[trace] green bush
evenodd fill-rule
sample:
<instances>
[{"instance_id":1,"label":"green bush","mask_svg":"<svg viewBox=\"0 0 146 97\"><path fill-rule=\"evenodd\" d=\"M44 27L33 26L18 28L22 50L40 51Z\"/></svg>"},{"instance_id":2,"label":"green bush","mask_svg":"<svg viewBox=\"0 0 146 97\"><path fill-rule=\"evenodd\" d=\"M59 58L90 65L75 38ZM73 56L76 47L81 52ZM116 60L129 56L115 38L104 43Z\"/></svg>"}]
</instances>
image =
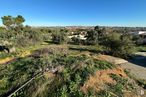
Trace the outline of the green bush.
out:
<instances>
[{"instance_id":1,"label":"green bush","mask_svg":"<svg viewBox=\"0 0 146 97\"><path fill-rule=\"evenodd\" d=\"M91 31L87 31L87 33L86 38L87 36L86 43L89 45L93 45L98 44L98 32L93 30L89 30Z\"/></svg>"},{"instance_id":2,"label":"green bush","mask_svg":"<svg viewBox=\"0 0 146 97\"><path fill-rule=\"evenodd\" d=\"M114 56L119 57L126 58L130 57L133 53L135 51L133 42L132 42L128 36L123 36L118 33L111 33L113 34L109 34L105 36L103 41L102 44L102 45L106 47L107 51L113 55Z\"/></svg>"},{"instance_id":3,"label":"green bush","mask_svg":"<svg viewBox=\"0 0 146 97\"><path fill-rule=\"evenodd\" d=\"M14 45L18 47L23 47L33 45L41 42L47 38L46 36L49 34L46 35L45 33L45 35L38 31L35 31L30 28L28 29L25 28L27 27L20 27L22 28L18 30L17 28L17 30L13 29L6 31L4 31L0 32L0 38L1 40L5 40L12 43L12 45Z\"/></svg>"},{"instance_id":4,"label":"green bush","mask_svg":"<svg viewBox=\"0 0 146 97\"><path fill-rule=\"evenodd\" d=\"M60 44L67 43L68 39L67 36L67 32L63 30L59 30L61 31L56 31L52 33L52 42L58 44Z\"/></svg>"},{"instance_id":5,"label":"green bush","mask_svg":"<svg viewBox=\"0 0 146 97\"><path fill-rule=\"evenodd\" d=\"M145 90L146 88L146 80L140 79L138 80L137 81L138 85L144 88Z\"/></svg>"},{"instance_id":6,"label":"green bush","mask_svg":"<svg viewBox=\"0 0 146 97\"><path fill-rule=\"evenodd\" d=\"M46 64L46 62L48 63L46 59L42 59L26 58L20 58L22 59L17 59L16 61L9 64L6 65L8 66L2 67L5 69L1 69L0 67L1 71L0 69L0 84L1 82L0 89L0 96L5 93L6 93L10 90L16 89L15 88L20 86L30 79L36 74L40 72L40 68L47 68L45 67L49 64ZM2 84L3 82L3 86Z\"/></svg>"}]
</instances>

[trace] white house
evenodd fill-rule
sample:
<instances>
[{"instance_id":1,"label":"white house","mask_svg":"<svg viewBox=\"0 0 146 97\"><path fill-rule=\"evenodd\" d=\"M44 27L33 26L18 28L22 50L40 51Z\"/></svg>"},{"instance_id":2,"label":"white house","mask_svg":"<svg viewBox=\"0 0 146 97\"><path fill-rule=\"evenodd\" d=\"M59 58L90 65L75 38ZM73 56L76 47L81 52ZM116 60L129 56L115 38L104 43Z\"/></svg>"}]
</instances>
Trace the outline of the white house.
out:
<instances>
[{"instance_id":1,"label":"white house","mask_svg":"<svg viewBox=\"0 0 146 97\"><path fill-rule=\"evenodd\" d=\"M141 35L146 35L146 31L139 31L138 34Z\"/></svg>"},{"instance_id":2,"label":"white house","mask_svg":"<svg viewBox=\"0 0 146 97\"><path fill-rule=\"evenodd\" d=\"M130 32L129 34L136 36L140 36L142 38L136 41L140 44L146 44L146 31L139 31L135 32Z\"/></svg>"},{"instance_id":3,"label":"white house","mask_svg":"<svg viewBox=\"0 0 146 97\"><path fill-rule=\"evenodd\" d=\"M86 37L83 35L71 35L73 36L68 36L70 39L74 37L78 38L82 40L86 40Z\"/></svg>"},{"instance_id":4,"label":"white house","mask_svg":"<svg viewBox=\"0 0 146 97\"><path fill-rule=\"evenodd\" d=\"M146 31L139 31L135 32L129 32L129 34L136 35L146 35Z\"/></svg>"}]
</instances>

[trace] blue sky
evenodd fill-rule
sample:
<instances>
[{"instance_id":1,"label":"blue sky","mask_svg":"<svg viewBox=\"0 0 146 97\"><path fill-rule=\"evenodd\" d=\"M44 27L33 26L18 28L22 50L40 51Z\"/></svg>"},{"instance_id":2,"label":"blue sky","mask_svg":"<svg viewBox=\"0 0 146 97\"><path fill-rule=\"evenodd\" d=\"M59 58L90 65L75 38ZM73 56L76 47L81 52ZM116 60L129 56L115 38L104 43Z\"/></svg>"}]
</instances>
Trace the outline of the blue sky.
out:
<instances>
[{"instance_id":1,"label":"blue sky","mask_svg":"<svg viewBox=\"0 0 146 97\"><path fill-rule=\"evenodd\" d=\"M0 0L0 17L1 17L5 15L10 15L15 16L20 15L24 16L26 20L25 24L37 26L43 26L41 25L48 26L64 26L79 25L88 26L92 25L113 26L146 26L146 0ZM0 25L2 24L0 20Z\"/></svg>"}]
</instances>

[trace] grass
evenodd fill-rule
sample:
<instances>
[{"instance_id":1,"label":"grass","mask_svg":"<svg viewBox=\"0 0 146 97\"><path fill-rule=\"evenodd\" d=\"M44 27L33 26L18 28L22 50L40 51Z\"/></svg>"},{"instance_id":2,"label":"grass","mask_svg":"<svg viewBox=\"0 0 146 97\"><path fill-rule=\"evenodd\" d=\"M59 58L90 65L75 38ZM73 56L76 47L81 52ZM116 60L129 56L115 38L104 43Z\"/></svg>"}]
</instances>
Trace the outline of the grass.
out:
<instances>
[{"instance_id":1,"label":"grass","mask_svg":"<svg viewBox=\"0 0 146 97\"><path fill-rule=\"evenodd\" d=\"M47 88L43 89L45 90L39 91L39 87L35 86L35 84L32 84L33 86L34 87L30 94L34 94L33 93L38 92L38 95L44 95L41 93L47 92L49 96L55 96L57 95L61 97L70 96L72 95L74 97L83 97L84 95L79 89L84 83L88 78L88 76L94 72L94 71L102 69L109 69L113 67L108 66L113 64L111 64L106 62L102 62L97 60L93 60L89 58L86 56L74 56L70 55L66 56L61 56L61 55L53 58L52 61L50 60L54 66L58 66L60 65L64 66L64 68L63 72L59 73L58 76L59 77L56 77L52 83L48 84L46 84L40 83L40 87L48 87L49 89L50 90L46 90ZM32 68L36 67L36 66L31 60L34 60L32 59L27 59L26 57L25 62L23 58L21 61L20 59L18 63L16 62L15 61L14 67L11 67L12 69L19 70L20 66L22 69L21 72L25 69L26 71L30 70L29 67L33 72ZM32 86L28 86L26 91L29 93L27 90L30 90L32 87ZM45 78L44 83L48 82L47 81ZM25 90L22 92L26 93ZM16 76L13 75L15 79ZM23 94L21 93L20 93L21 96ZM102 65L102 67L100 66L98 65ZM30 67L31 65L32 66L34 67ZM42 63L40 62L39 62L40 64ZM38 89L36 90L34 90L34 89ZM20 94L19 93L17 94L18 95ZM25 94L28 95L30 95L29 94ZM50 56L49 54L48 57ZM85 61L88 60L90 61ZM19 73L21 74L20 71ZM21 63L21 66L20 65ZM75 68L72 68L73 67Z\"/></svg>"},{"instance_id":2,"label":"grass","mask_svg":"<svg viewBox=\"0 0 146 97\"><path fill-rule=\"evenodd\" d=\"M84 51L88 51L94 53L102 53L104 49L102 46L98 45L68 45L69 50L83 52Z\"/></svg>"},{"instance_id":3,"label":"grass","mask_svg":"<svg viewBox=\"0 0 146 97\"><path fill-rule=\"evenodd\" d=\"M63 45L57 46L58 47L68 47L69 51L67 50L68 53L64 55L55 45L44 45L42 46L41 44L36 46L32 46L28 48L21 48L17 49L17 52L15 56L20 57L17 61L11 63L1 69L0 74L0 82L5 84L1 85L0 90L3 90L0 94L6 93L8 90L18 86L22 84L27 80L33 76L35 74L39 72L40 68L46 69L47 68L51 68L52 65L54 68L58 66L63 66L64 68L62 72L57 73L54 77L50 83L49 78L50 77L45 77L48 75L44 75L41 79L37 79L27 86L22 90L15 95L18 96L26 96L26 95L30 97L33 96L30 94L33 94L37 96L48 96L71 97L83 97L98 96L96 95L103 97L113 97L117 95L119 96L123 96L123 90L128 90L132 91L133 87L133 83L128 83L127 79L122 77L115 74L111 74L110 76L115 82L116 80L116 84L107 84L105 85L106 89L96 93L92 93L92 89L91 88L87 95L83 93L80 88L82 87L89 78L89 76L91 76L95 75L95 72L105 70L111 70L116 67L116 66L110 63L104 61L100 61L96 59L93 58L91 54L98 55L96 54L100 52L98 51L103 51L101 46L96 45L98 46L91 46L69 45ZM37 58L29 57L25 56L29 52L31 53L35 50L40 51L36 49L46 48L50 51L49 47L51 46L55 46L56 49L59 54L53 53L47 53L47 51L44 57L42 52L42 56ZM146 83L142 81L139 81L139 84L143 87L145 87ZM88 52L87 55L83 53ZM27 52L26 53L26 54L23 54L23 52ZM24 55L24 56L24 57L21 56ZM42 90L39 89L42 88Z\"/></svg>"},{"instance_id":4,"label":"grass","mask_svg":"<svg viewBox=\"0 0 146 97\"><path fill-rule=\"evenodd\" d=\"M138 80L137 81L138 85L144 88L145 90L146 88L146 80L140 79Z\"/></svg>"},{"instance_id":5,"label":"grass","mask_svg":"<svg viewBox=\"0 0 146 97\"><path fill-rule=\"evenodd\" d=\"M146 46L144 45L142 46L136 46L136 51L139 52L146 52Z\"/></svg>"},{"instance_id":6,"label":"grass","mask_svg":"<svg viewBox=\"0 0 146 97\"><path fill-rule=\"evenodd\" d=\"M123 78L115 74L113 74L109 75L113 78L114 81L115 79L116 83L115 85L110 85L110 89L112 89L110 91L114 92L116 95L121 96L124 94L123 90L125 90L130 91L128 90L133 91L134 90L134 84L129 83L127 78ZM131 89L132 87L133 89L133 90Z\"/></svg>"},{"instance_id":7,"label":"grass","mask_svg":"<svg viewBox=\"0 0 146 97\"><path fill-rule=\"evenodd\" d=\"M12 55L8 53L2 52L0 52L0 59L4 59L5 58L13 56Z\"/></svg>"}]
</instances>

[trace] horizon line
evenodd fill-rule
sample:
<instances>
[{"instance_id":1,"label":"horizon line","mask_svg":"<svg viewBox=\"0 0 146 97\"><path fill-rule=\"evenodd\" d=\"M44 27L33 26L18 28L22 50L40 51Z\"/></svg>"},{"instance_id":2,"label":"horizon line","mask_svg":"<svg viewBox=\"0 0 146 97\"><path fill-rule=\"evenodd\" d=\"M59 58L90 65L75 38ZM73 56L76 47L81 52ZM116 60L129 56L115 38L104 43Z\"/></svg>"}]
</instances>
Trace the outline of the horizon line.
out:
<instances>
[{"instance_id":1,"label":"horizon line","mask_svg":"<svg viewBox=\"0 0 146 97\"><path fill-rule=\"evenodd\" d=\"M35 25L23 24L25 26L38 27L93 27L97 26L102 27L130 27L134 28L138 27L141 28L145 28L146 26L132 26L124 25L126 26L122 25ZM1 23L0 27L4 27L3 23L2 25Z\"/></svg>"}]
</instances>

